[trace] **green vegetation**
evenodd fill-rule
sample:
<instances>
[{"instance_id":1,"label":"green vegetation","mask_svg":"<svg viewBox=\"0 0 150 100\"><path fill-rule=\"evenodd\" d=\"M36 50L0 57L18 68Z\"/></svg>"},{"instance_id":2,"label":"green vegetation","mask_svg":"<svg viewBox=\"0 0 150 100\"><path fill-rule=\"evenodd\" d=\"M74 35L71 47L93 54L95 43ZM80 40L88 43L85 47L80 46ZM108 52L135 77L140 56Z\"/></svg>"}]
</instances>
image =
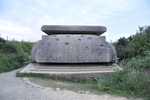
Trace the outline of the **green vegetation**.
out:
<instances>
[{"instance_id":1,"label":"green vegetation","mask_svg":"<svg viewBox=\"0 0 150 100\"><path fill-rule=\"evenodd\" d=\"M16 69L22 67L24 62L29 61L29 57L30 51L34 43L23 42L11 41L7 41L1 38L0 39L0 73L3 72L12 71L10 70Z\"/></svg>"},{"instance_id":2,"label":"green vegetation","mask_svg":"<svg viewBox=\"0 0 150 100\"><path fill-rule=\"evenodd\" d=\"M71 78L72 79L67 79L63 77L50 76L46 74L39 74L25 73L21 73L17 72L16 76L22 77L26 76L27 77L41 78L45 79L49 79L71 82L76 83L83 84L87 86L92 90L101 91L112 94L125 96L130 97L141 97L146 99L150 99L150 53L150 28L149 26L147 27L139 27L139 31L134 35L131 36L127 38L124 37L119 39L117 42L113 43L114 47L115 46L117 53L117 57L119 60L116 59L117 63L124 69L120 71L118 70L117 70L108 77L104 77L100 79L98 78L94 78L91 80L86 80Z\"/></svg>"},{"instance_id":3,"label":"green vegetation","mask_svg":"<svg viewBox=\"0 0 150 100\"><path fill-rule=\"evenodd\" d=\"M148 54L145 52L149 52L150 50L150 26L146 27L139 27L139 32L135 33L137 34L133 36L133 41L131 41L130 45L129 43L129 48L131 52L132 56L132 57L139 56L145 56Z\"/></svg>"},{"instance_id":4,"label":"green vegetation","mask_svg":"<svg viewBox=\"0 0 150 100\"><path fill-rule=\"evenodd\" d=\"M135 97L139 97L148 98L150 99L150 74L146 71L148 70L141 70L140 68L141 66L137 64L136 64L132 66L132 65L134 61L127 61L129 62L124 62L120 63L123 64L120 66L124 69L121 71L117 70L117 71L113 73L110 77L101 79L100 81L99 79L100 86L99 84L99 89L103 91L105 91L112 94L122 95L127 96L131 96L131 95ZM133 70L135 69L132 67L138 68L137 70Z\"/></svg>"},{"instance_id":5,"label":"green vegetation","mask_svg":"<svg viewBox=\"0 0 150 100\"><path fill-rule=\"evenodd\" d=\"M65 81L76 83L84 84L88 86L89 86L90 89L94 89L98 91L104 91L107 93L126 96L139 97L150 99L150 47L150 26L147 27L139 27L139 31L134 35L131 36L127 38L123 37L117 40L119 41L116 42L112 44L116 47L117 54L117 58L119 59L117 63L124 69L120 71L118 70L117 70L108 77L100 78L102 79L96 78L91 79L93 80L75 79L76 78L67 79L63 77L61 77L51 76L47 74L43 74L23 73L17 72L16 76L21 77L32 77L36 78L49 79ZM22 66L24 62L29 60L29 57L30 51L34 43L21 42L11 41L5 41L4 39L0 38L0 72L2 72L9 71Z\"/></svg>"},{"instance_id":6,"label":"green vegetation","mask_svg":"<svg viewBox=\"0 0 150 100\"><path fill-rule=\"evenodd\" d=\"M141 97L145 98L150 99L150 57L150 28L149 26L147 27L139 27L139 32L138 32L134 35L127 38L124 37L119 39L117 42L113 43L117 51L118 56L119 60L118 64L124 69L122 71L118 71L118 70L111 75L110 77L101 79L102 80L98 80L99 82L99 89L107 92L113 94L130 96L131 95L137 97Z\"/></svg>"},{"instance_id":7,"label":"green vegetation","mask_svg":"<svg viewBox=\"0 0 150 100\"><path fill-rule=\"evenodd\" d=\"M124 59L131 58L132 56L130 52L129 45L129 43L133 40L133 36L128 37L130 38L127 38L123 37L121 38L116 42L112 44L114 45L117 52L117 57L119 58L119 62L120 61Z\"/></svg>"},{"instance_id":8,"label":"green vegetation","mask_svg":"<svg viewBox=\"0 0 150 100\"><path fill-rule=\"evenodd\" d=\"M19 70L16 74L17 77L32 77L37 78L50 79L64 81L72 82L76 83L80 83L84 84L87 83L91 83L91 82L96 84L97 82L94 78L91 80L82 79L78 79L73 77L71 78L67 78L58 76L52 75L41 73L20 73Z\"/></svg>"},{"instance_id":9,"label":"green vegetation","mask_svg":"<svg viewBox=\"0 0 150 100\"><path fill-rule=\"evenodd\" d=\"M141 57L145 57L150 51L150 26L147 26L143 27L139 27L139 31L134 35L131 36L127 38L123 37L121 38L116 42L112 44L115 46L117 53L117 57L119 58L119 62L120 61L124 59L128 59L130 60L131 58L140 56Z\"/></svg>"},{"instance_id":10,"label":"green vegetation","mask_svg":"<svg viewBox=\"0 0 150 100\"><path fill-rule=\"evenodd\" d=\"M20 73L19 70L16 74L17 77L28 77L30 80L31 81L37 84L47 87L55 88L66 89L72 90L77 92L82 91L91 91L89 92L97 94L101 94L104 92L100 91L99 92L98 85L97 81L94 78L90 80L83 79L79 79L72 77L73 78L69 78L58 76L52 75L40 73Z\"/></svg>"}]
</instances>

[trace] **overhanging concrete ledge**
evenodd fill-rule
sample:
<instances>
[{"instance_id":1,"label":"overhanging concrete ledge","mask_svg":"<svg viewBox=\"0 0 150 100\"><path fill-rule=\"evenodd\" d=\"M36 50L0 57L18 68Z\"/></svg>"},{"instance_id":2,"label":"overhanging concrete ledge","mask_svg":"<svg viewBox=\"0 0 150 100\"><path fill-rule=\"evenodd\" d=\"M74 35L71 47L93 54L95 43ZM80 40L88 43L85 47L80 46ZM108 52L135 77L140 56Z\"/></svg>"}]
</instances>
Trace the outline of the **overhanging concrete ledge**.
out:
<instances>
[{"instance_id":1,"label":"overhanging concrete ledge","mask_svg":"<svg viewBox=\"0 0 150 100\"><path fill-rule=\"evenodd\" d=\"M107 29L105 26L85 26L71 25L43 25L41 28L42 31L49 35L54 34L71 34L69 33L74 34L87 34L100 35L108 30Z\"/></svg>"}]
</instances>

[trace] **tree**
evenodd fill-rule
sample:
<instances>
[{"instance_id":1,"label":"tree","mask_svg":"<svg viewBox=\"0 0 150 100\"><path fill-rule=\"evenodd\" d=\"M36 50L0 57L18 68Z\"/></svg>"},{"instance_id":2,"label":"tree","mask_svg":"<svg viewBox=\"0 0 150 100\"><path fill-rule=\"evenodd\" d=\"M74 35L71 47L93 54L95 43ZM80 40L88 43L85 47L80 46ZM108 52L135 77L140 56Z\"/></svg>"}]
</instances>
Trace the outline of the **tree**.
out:
<instances>
[{"instance_id":1,"label":"tree","mask_svg":"<svg viewBox=\"0 0 150 100\"><path fill-rule=\"evenodd\" d=\"M129 49L134 57L138 55L143 56L147 55L145 53L146 51L150 51L150 26L147 27L147 26L143 27L139 27L139 32L138 32L133 36L133 40L131 41L129 45Z\"/></svg>"}]
</instances>

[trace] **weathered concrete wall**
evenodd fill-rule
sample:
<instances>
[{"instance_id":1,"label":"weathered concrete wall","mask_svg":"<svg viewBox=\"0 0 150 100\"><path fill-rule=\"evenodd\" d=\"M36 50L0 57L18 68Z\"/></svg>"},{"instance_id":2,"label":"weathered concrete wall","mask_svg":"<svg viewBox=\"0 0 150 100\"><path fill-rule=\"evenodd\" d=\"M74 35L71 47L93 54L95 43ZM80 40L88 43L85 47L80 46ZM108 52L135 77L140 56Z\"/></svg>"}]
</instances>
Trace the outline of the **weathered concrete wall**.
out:
<instances>
[{"instance_id":1,"label":"weathered concrete wall","mask_svg":"<svg viewBox=\"0 0 150 100\"><path fill-rule=\"evenodd\" d=\"M104 40L104 36L102 39L100 36L94 35L74 35L68 34L64 35L58 34L60 35L51 35L43 36L42 40L36 44L35 45L32 49L32 53L31 56L32 62L45 63L98 63L109 62L113 62L114 59L116 55L116 52L113 46Z\"/></svg>"},{"instance_id":2,"label":"weathered concrete wall","mask_svg":"<svg viewBox=\"0 0 150 100\"><path fill-rule=\"evenodd\" d=\"M39 42L37 42L32 48L31 53L31 57L30 61L32 62L36 62L35 56L36 58L36 53L38 49L37 47Z\"/></svg>"}]
</instances>

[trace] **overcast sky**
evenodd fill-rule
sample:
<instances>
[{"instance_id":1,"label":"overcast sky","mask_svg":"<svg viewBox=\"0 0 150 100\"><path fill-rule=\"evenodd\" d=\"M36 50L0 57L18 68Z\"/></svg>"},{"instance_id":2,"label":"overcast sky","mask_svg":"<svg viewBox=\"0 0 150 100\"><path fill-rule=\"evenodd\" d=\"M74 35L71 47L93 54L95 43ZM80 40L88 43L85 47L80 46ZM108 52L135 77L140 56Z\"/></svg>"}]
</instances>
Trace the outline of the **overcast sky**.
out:
<instances>
[{"instance_id":1,"label":"overcast sky","mask_svg":"<svg viewBox=\"0 0 150 100\"><path fill-rule=\"evenodd\" d=\"M128 36L133 35L139 30L138 26L141 26L150 25L150 0L0 0L0 30L1 38L2 36L5 40L7 36L8 36L10 40L14 38L19 41L23 39L27 41L29 40L32 41L36 41L41 39L41 35L47 35L41 31L41 26L44 25L81 25L106 26L107 28L107 32L103 33L103 36L106 36L107 41L110 42L110 40L115 41L121 37L130 37Z\"/></svg>"}]
</instances>

